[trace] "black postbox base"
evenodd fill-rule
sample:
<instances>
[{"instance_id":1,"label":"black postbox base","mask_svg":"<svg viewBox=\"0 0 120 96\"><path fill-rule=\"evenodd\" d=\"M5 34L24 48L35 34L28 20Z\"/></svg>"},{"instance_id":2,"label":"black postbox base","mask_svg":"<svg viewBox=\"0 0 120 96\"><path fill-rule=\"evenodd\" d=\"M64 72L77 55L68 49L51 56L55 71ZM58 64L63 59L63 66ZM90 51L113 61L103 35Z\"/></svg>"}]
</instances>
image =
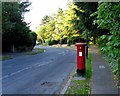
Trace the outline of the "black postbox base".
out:
<instances>
[{"instance_id":1,"label":"black postbox base","mask_svg":"<svg viewBox=\"0 0 120 96\"><path fill-rule=\"evenodd\" d=\"M85 69L77 69L77 75L80 76L85 76Z\"/></svg>"}]
</instances>

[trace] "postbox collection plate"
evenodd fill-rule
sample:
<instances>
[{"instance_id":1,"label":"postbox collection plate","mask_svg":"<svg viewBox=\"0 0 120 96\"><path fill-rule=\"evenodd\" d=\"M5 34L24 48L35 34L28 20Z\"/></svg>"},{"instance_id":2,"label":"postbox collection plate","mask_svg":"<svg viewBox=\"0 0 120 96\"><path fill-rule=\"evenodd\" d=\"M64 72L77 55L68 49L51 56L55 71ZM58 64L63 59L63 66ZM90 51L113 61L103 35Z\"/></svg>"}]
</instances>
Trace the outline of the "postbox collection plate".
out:
<instances>
[{"instance_id":1,"label":"postbox collection plate","mask_svg":"<svg viewBox=\"0 0 120 96\"><path fill-rule=\"evenodd\" d=\"M79 56L82 56L82 52L79 52Z\"/></svg>"}]
</instances>

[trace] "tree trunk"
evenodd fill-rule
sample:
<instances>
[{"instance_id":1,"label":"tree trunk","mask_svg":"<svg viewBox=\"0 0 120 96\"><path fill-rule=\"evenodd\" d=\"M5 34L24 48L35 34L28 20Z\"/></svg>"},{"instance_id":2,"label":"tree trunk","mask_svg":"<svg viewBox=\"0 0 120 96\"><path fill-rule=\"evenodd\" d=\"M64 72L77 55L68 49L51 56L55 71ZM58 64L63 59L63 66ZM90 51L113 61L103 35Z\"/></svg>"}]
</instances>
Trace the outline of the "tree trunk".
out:
<instances>
[{"instance_id":1,"label":"tree trunk","mask_svg":"<svg viewBox=\"0 0 120 96\"><path fill-rule=\"evenodd\" d=\"M42 39L42 45L46 44L45 43L45 41L42 37L41 41Z\"/></svg>"},{"instance_id":2,"label":"tree trunk","mask_svg":"<svg viewBox=\"0 0 120 96\"><path fill-rule=\"evenodd\" d=\"M15 50L15 46L13 44L11 47L11 50L14 54Z\"/></svg>"},{"instance_id":3,"label":"tree trunk","mask_svg":"<svg viewBox=\"0 0 120 96\"><path fill-rule=\"evenodd\" d=\"M96 44L96 32L94 32L93 35L93 43Z\"/></svg>"},{"instance_id":4,"label":"tree trunk","mask_svg":"<svg viewBox=\"0 0 120 96\"><path fill-rule=\"evenodd\" d=\"M70 46L70 41L71 40L67 39L67 46Z\"/></svg>"},{"instance_id":5,"label":"tree trunk","mask_svg":"<svg viewBox=\"0 0 120 96\"><path fill-rule=\"evenodd\" d=\"M59 42L60 46L62 44L62 40L60 40Z\"/></svg>"}]
</instances>

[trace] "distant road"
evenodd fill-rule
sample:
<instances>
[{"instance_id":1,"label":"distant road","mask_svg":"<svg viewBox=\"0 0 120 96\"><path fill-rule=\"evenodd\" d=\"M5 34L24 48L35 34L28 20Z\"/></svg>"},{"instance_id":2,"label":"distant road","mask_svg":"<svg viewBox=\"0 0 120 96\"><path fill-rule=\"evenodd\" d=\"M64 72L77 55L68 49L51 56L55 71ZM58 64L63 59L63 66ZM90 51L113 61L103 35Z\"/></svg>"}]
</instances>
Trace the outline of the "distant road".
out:
<instances>
[{"instance_id":1,"label":"distant road","mask_svg":"<svg viewBox=\"0 0 120 96\"><path fill-rule=\"evenodd\" d=\"M44 48L45 50L45 52L34 55L26 55L17 57L13 59L7 60L2 62L2 72L3 76L0 80L2 80L2 86L3 94L49 94L58 93L62 87L63 84L75 67L75 58L76 58L75 54L76 54L74 50L62 48L58 48L48 47L36 46L39 48Z\"/></svg>"}]
</instances>

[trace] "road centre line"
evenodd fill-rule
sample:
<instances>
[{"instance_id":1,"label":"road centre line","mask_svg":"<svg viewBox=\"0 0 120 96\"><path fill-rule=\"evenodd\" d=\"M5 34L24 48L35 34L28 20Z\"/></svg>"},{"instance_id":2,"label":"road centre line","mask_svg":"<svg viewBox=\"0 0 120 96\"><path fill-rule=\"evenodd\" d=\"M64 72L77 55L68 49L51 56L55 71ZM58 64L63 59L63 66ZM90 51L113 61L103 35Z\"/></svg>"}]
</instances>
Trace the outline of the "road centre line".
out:
<instances>
[{"instance_id":1,"label":"road centre line","mask_svg":"<svg viewBox=\"0 0 120 96\"><path fill-rule=\"evenodd\" d=\"M0 78L0 80L8 78L11 76L15 75L26 70L39 67L47 65L53 61L51 59L50 61L43 64L39 63L36 63L35 65L28 67L25 68L17 71L18 72L14 72L8 75L3 76L5 77Z\"/></svg>"}]
</instances>

